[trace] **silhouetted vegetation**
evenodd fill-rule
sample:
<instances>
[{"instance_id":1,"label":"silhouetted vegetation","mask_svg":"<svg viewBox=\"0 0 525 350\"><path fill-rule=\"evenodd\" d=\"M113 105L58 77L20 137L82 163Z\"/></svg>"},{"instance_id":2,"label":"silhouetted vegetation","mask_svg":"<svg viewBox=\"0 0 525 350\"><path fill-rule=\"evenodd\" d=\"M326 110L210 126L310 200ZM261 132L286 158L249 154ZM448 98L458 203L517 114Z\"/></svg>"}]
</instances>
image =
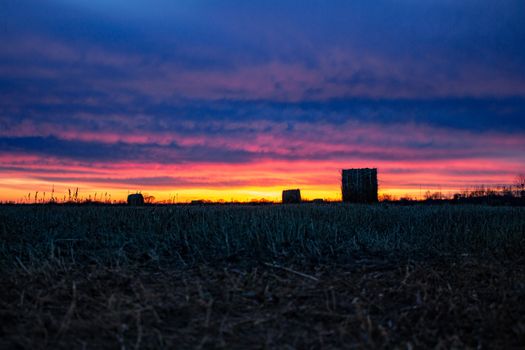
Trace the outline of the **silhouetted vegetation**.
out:
<instances>
[{"instance_id":1,"label":"silhouetted vegetation","mask_svg":"<svg viewBox=\"0 0 525 350\"><path fill-rule=\"evenodd\" d=\"M525 210L521 208L472 206L417 206L406 208L387 205L369 206L334 204L317 205L269 206L212 206L144 207L47 207L43 206L23 207L0 207L3 244L0 251L3 264L15 264L21 260L26 267L37 267L52 263L57 259L64 263L81 262L81 257L104 264L119 265L134 262L145 254L152 254L159 263L175 263L184 264L203 263L245 252L265 260L271 260L286 257L301 257L309 260L322 261L351 256L353 252L362 248L383 254L392 252L415 253L426 255L496 252L523 247L525 228ZM73 245L66 244L67 248L55 251L57 240L74 241Z\"/></svg>"},{"instance_id":2,"label":"silhouetted vegetation","mask_svg":"<svg viewBox=\"0 0 525 350\"><path fill-rule=\"evenodd\" d=\"M496 186L492 187L481 185L451 194L440 191L426 191L419 199L407 194L398 198L388 193L377 196L376 169L352 169L343 174L343 183L347 183L346 189L342 187L342 193L350 197L349 182L355 182L354 187L360 188L363 193L356 195L358 199L353 200L367 203L376 201L403 205L420 204L479 204L496 206L500 205L515 206L525 206L525 175L517 175L514 184ZM49 195L46 196L46 192L40 193L36 191L15 202L6 202L2 204L50 204L77 205L84 204L91 205L124 204L128 202L121 200L112 200L111 193L96 193L83 196L79 194L79 189L72 190L68 188L68 193L61 197L56 194L53 186ZM195 199L188 202L178 202L178 196L171 197L167 200L157 201L155 197L149 194L143 194L143 204L153 205L184 204L202 205L207 204L235 204L239 205L250 204L273 204L278 203L264 198L251 200L246 202L218 200L214 201L206 199ZM329 202L334 203L338 201L317 198L312 200L302 198L299 188L292 190L283 190L282 195L282 203L314 203ZM371 180L373 184L371 189L359 183L364 178L368 184ZM365 200L363 196L371 197ZM358 172L363 170L363 174Z\"/></svg>"}]
</instances>

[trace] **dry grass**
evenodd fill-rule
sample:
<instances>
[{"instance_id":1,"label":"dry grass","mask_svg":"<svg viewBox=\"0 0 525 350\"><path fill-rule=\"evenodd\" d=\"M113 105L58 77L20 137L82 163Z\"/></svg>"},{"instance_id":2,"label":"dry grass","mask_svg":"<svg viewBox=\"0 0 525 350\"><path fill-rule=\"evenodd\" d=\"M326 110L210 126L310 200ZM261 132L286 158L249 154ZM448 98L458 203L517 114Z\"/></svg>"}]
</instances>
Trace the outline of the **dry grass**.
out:
<instances>
[{"instance_id":1,"label":"dry grass","mask_svg":"<svg viewBox=\"0 0 525 350\"><path fill-rule=\"evenodd\" d=\"M525 307L524 210L519 208L449 207L383 208L379 206L306 206L175 208L133 208L1 207L0 215L2 287L0 291L0 348L84 348L88 349L171 348L305 348L522 348L525 344Z\"/></svg>"},{"instance_id":2,"label":"dry grass","mask_svg":"<svg viewBox=\"0 0 525 350\"><path fill-rule=\"evenodd\" d=\"M39 348L254 348L390 348L395 347L438 348L518 348L525 344L525 264L514 262L511 269L504 263L464 259L460 262L392 262L367 259L343 266L292 266L315 277L318 281L262 264L248 268L229 264L213 267L205 265L181 270L116 270L95 268L56 274L10 276L4 280L1 298L1 333L0 347Z\"/></svg>"}]
</instances>

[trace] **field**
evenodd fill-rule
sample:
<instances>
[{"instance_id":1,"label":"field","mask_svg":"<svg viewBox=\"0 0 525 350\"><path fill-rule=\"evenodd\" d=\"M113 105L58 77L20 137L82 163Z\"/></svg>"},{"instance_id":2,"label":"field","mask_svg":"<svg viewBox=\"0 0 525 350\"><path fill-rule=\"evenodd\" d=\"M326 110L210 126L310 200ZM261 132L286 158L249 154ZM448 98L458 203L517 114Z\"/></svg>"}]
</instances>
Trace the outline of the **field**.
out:
<instances>
[{"instance_id":1,"label":"field","mask_svg":"<svg viewBox=\"0 0 525 350\"><path fill-rule=\"evenodd\" d=\"M455 205L379 205L309 204L301 205L231 206L227 205L126 207L122 206L0 206L0 270L2 278L0 293L0 348L134 349L173 348L253 348L306 349L329 348L525 348L525 208Z\"/></svg>"}]
</instances>

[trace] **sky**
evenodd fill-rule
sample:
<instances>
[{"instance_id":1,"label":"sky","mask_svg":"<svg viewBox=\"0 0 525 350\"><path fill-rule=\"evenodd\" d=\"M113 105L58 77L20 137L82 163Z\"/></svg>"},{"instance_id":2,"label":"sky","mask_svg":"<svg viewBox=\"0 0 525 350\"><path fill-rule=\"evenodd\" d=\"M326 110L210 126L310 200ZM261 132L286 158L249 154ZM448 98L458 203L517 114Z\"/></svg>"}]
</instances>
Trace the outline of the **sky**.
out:
<instances>
[{"instance_id":1,"label":"sky","mask_svg":"<svg viewBox=\"0 0 525 350\"><path fill-rule=\"evenodd\" d=\"M86 196L111 194L113 200L124 200L127 194L139 191L154 196L159 201L280 199L281 189L300 188L304 198L340 199L340 169L377 166L381 194L418 196L427 190L450 192L482 185L510 184L525 168L525 1L449 0L345 1L283 0L177 0L0 0L0 201L18 201L53 191L59 199L71 188Z\"/></svg>"}]
</instances>

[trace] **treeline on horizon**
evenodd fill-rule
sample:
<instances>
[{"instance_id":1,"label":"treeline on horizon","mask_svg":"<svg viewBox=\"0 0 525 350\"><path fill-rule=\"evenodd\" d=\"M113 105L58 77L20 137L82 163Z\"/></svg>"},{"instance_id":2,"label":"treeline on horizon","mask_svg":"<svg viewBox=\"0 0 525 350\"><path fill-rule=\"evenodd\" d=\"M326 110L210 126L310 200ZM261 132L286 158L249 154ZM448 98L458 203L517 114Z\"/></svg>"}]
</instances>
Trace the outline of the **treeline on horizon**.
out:
<instances>
[{"instance_id":1,"label":"treeline on horizon","mask_svg":"<svg viewBox=\"0 0 525 350\"><path fill-rule=\"evenodd\" d=\"M514 185L502 185L493 187L481 185L453 193L444 193L440 191L427 191L418 198L410 195L398 197L388 194L379 195L379 202L404 204L417 203L455 203L501 205L525 205L525 176L519 175ZM40 193L36 191L17 201L4 201L0 203L11 205L32 205L36 204L51 205L123 205L127 204L126 200L113 200L109 192L85 196L80 195L78 187L74 190L68 189L67 194L58 196L53 189L46 198L46 192ZM167 200L156 201L156 197L143 193L145 205L193 205L216 204L279 204L281 201L274 201L263 198L246 201L230 200L232 201L218 200L197 199L180 203L175 195ZM338 203L342 200L329 200L319 198L315 199L303 199L301 203Z\"/></svg>"}]
</instances>

